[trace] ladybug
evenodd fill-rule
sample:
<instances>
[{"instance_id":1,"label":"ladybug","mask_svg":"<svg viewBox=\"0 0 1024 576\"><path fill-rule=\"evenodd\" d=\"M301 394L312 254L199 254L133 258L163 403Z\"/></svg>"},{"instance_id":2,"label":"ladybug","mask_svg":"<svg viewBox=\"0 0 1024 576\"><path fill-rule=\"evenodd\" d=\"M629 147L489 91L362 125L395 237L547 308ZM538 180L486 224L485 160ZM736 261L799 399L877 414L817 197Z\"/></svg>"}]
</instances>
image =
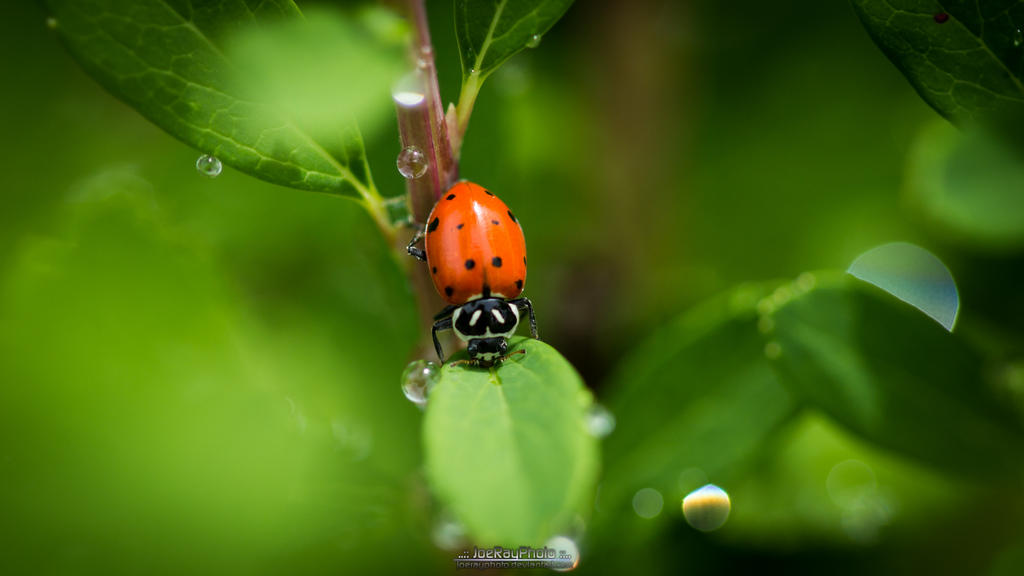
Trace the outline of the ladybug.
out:
<instances>
[{"instance_id":1,"label":"ladybug","mask_svg":"<svg viewBox=\"0 0 1024 576\"><path fill-rule=\"evenodd\" d=\"M452 329L460 340L466 342L471 363L486 367L496 364L507 358L507 338L511 337L519 325L521 311L528 311L532 338L537 338L536 320L531 302L521 295L526 278L526 251L525 238L518 220L502 201L489 191L472 182L460 181L450 188L433 208L423 229L417 233L407 247L408 254L427 263L435 288L449 305L435 316L432 337L439 359L445 360L437 335L438 330ZM424 240L424 249L414 247L420 240Z\"/></svg>"}]
</instances>

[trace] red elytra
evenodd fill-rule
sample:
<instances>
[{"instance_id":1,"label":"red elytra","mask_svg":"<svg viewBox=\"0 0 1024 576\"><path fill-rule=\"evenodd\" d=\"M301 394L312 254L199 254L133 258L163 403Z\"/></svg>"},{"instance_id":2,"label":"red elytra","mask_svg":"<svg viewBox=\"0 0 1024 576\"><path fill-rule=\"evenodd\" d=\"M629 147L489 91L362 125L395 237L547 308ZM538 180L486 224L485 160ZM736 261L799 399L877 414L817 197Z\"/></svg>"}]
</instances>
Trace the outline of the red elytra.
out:
<instances>
[{"instance_id":1,"label":"red elytra","mask_svg":"<svg viewBox=\"0 0 1024 576\"><path fill-rule=\"evenodd\" d=\"M457 306L478 298L494 298L514 299L522 293L526 277L526 249L524 233L515 216L502 201L479 185L466 181L461 181L453 186L434 207L427 220L425 246L427 262L435 288L448 303Z\"/></svg>"}]
</instances>

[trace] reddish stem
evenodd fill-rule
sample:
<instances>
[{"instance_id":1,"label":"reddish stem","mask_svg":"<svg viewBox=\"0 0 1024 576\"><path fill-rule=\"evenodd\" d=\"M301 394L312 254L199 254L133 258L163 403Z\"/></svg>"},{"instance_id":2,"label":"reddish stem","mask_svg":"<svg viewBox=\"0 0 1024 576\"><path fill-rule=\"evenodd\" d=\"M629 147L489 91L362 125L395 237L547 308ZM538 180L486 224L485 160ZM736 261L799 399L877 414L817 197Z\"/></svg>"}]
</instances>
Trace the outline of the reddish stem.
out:
<instances>
[{"instance_id":1,"label":"reddish stem","mask_svg":"<svg viewBox=\"0 0 1024 576\"><path fill-rule=\"evenodd\" d=\"M437 74L425 8L423 0L408 0L409 15L414 27L414 36L410 48L409 60L414 70L415 81L424 97L421 104L410 106L398 105L399 130L403 147L416 146L427 156L429 164L426 174L419 178L407 181L411 208L416 221L423 222L433 205L457 178L457 165L454 161L437 80Z\"/></svg>"},{"instance_id":2,"label":"reddish stem","mask_svg":"<svg viewBox=\"0 0 1024 576\"><path fill-rule=\"evenodd\" d=\"M401 144L404 149L413 145L424 153L428 161L427 171L421 177L407 180L408 202L415 226L422 226L433 206L456 180L459 170L453 156L438 85L437 75L425 8L423 0L407 0L408 17L413 24L414 36L408 53L412 71L400 87L405 97L396 96L395 100ZM434 314L443 308L444 303L436 292L425 265L406 256L408 263L407 272L418 306L421 329L424 339L416 355L423 358L433 355L433 346L429 336ZM404 242L400 242L397 249L404 254Z\"/></svg>"}]
</instances>

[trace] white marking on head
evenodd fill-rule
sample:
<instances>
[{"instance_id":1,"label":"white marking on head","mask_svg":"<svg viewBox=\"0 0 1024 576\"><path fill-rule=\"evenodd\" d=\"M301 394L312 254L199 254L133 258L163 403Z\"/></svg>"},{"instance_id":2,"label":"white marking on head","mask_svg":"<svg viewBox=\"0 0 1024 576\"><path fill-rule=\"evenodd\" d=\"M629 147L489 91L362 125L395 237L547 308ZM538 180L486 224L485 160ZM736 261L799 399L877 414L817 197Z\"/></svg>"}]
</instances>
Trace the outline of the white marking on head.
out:
<instances>
[{"instance_id":1,"label":"white marking on head","mask_svg":"<svg viewBox=\"0 0 1024 576\"><path fill-rule=\"evenodd\" d=\"M471 337L462 333L458 327L460 317L463 311L461 307L454 309L452 316L452 329L456 336L462 341L467 342Z\"/></svg>"},{"instance_id":2,"label":"white marking on head","mask_svg":"<svg viewBox=\"0 0 1024 576\"><path fill-rule=\"evenodd\" d=\"M495 309L491 311L493 312L492 313L498 323L504 323L505 320L503 315L501 314L499 310Z\"/></svg>"},{"instance_id":3,"label":"white marking on head","mask_svg":"<svg viewBox=\"0 0 1024 576\"><path fill-rule=\"evenodd\" d=\"M474 312L470 319L469 324L471 326L475 326L475 325L479 319L482 313L482 310L478 309L474 311Z\"/></svg>"}]
</instances>

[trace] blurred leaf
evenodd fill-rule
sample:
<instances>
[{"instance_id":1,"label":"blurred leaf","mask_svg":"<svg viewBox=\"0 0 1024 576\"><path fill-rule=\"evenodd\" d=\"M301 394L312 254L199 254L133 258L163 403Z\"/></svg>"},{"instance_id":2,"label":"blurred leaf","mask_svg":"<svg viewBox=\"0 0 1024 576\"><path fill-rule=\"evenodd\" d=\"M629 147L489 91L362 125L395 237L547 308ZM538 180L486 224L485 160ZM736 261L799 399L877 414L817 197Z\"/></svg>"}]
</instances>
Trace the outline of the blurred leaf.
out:
<instances>
[{"instance_id":1,"label":"blurred leaf","mask_svg":"<svg viewBox=\"0 0 1024 576\"><path fill-rule=\"evenodd\" d=\"M551 347L535 339L514 338L509 349L526 351L525 355L511 357L497 368L483 369L445 364L440 380L431 393L424 424L427 475L436 493L466 526L471 536L479 543L509 546L538 545L565 528L593 492L598 468L597 440L586 431L583 415L592 398L576 371Z\"/></svg>"},{"instance_id":2,"label":"blurred leaf","mask_svg":"<svg viewBox=\"0 0 1024 576\"><path fill-rule=\"evenodd\" d=\"M928 0L853 0L854 8L871 37L908 79L924 100L949 120L960 125L970 120L980 120L994 114L997 118L1006 114L1019 121L1024 113L1024 52L1017 39L1024 22L1024 1L1006 0L940 2Z\"/></svg>"},{"instance_id":3,"label":"blurred leaf","mask_svg":"<svg viewBox=\"0 0 1024 576\"><path fill-rule=\"evenodd\" d=\"M918 311L869 284L845 275L828 275L799 281L779 291L763 312L772 320L775 364L783 380L812 405L869 440L962 475L978 475L996 471L1019 471L1024 434L1020 420L998 401L983 379L982 359L957 336L944 332Z\"/></svg>"},{"instance_id":4,"label":"blurred leaf","mask_svg":"<svg viewBox=\"0 0 1024 576\"><path fill-rule=\"evenodd\" d=\"M484 79L510 57L536 42L558 21L571 5L573 0L455 0L455 23L463 70L463 81L472 76Z\"/></svg>"},{"instance_id":5,"label":"blurred leaf","mask_svg":"<svg viewBox=\"0 0 1024 576\"><path fill-rule=\"evenodd\" d=\"M949 331L954 327L959 309L959 297L956 285L947 267L935 255L915 245L903 242L895 242L876 247L861 254L852 262L847 271L851 275L880 288L922 311Z\"/></svg>"},{"instance_id":6,"label":"blurred leaf","mask_svg":"<svg viewBox=\"0 0 1024 576\"><path fill-rule=\"evenodd\" d=\"M394 112L389 89L403 69L405 45L400 26L396 32L388 21L393 14L382 8L364 12L361 21L324 9L306 11L305 18L284 20L263 25L243 27L224 40L227 59L237 65L233 87L238 93L258 95L262 101L283 112L318 141L328 141L339 126L351 125L353 118L358 118L361 129L371 132ZM364 28L373 25L372 33Z\"/></svg>"},{"instance_id":7,"label":"blurred leaf","mask_svg":"<svg viewBox=\"0 0 1024 576\"><path fill-rule=\"evenodd\" d=\"M278 21L302 18L292 1L221 0L199 3L156 0L47 0L46 5L58 24L57 31L79 63L108 90L175 137L245 173L283 186L366 198L377 195L366 162L361 134L351 121L320 128L314 133L271 103L294 93L283 87L267 95L245 89L237 82L238 66L227 57L224 44L227 35L259 25L273 44L300 31L302 25L293 20L277 33L265 31ZM322 39L331 23L306 22L312 38ZM355 61L374 50L368 43L358 43L363 49L345 56ZM349 94L357 93L363 79L345 78ZM307 67L297 65L296 77L310 82Z\"/></svg>"},{"instance_id":8,"label":"blurred leaf","mask_svg":"<svg viewBox=\"0 0 1024 576\"><path fill-rule=\"evenodd\" d=\"M967 483L959 482L869 443L813 410L807 410L782 430L775 443L762 456L756 473L745 476L730 490L730 497L744 505L735 507L724 530L731 539L750 542L759 546L793 546L823 541L863 544L891 541L897 530L922 531L937 511L962 505L975 495Z\"/></svg>"},{"instance_id":9,"label":"blurred leaf","mask_svg":"<svg viewBox=\"0 0 1024 576\"><path fill-rule=\"evenodd\" d=\"M223 574L260 572L322 573L325 566L353 565L409 571L426 556L424 530L411 530L416 495L411 481L420 455L412 438L419 422L394 383L390 395L367 382L381 382L405 351L388 349L375 355L353 350L361 339L409 347L411 339L383 324L364 324L350 341L317 325L299 324L277 317L272 330L256 318L197 237L169 224L150 184L129 170L120 168L98 174L77 185L50 237L23 240L13 264L0 278L0 381L21 384L0 387L0 438L18 440L6 445L0 463L4 487L0 492L0 535L11 546L3 562L15 572L146 573L218 572ZM390 546L399 532L412 547L407 555L382 559L365 551Z\"/></svg>"},{"instance_id":10,"label":"blurred leaf","mask_svg":"<svg viewBox=\"0 0 1024 576\"><path fill-rule=\"evenodd\" d=\"M906 191L915 208L944 234L951 234L959 241L990 249L1024 247L1024 162L998 140L978 130L960 132L944 122L935 122L921 131L909 156L906 181Z\"/></svg>"},{"instance_id":11,"label":"blurred leaf","mask_svg":"<svg viewBox=\"0 0 1024 576\"><path fill-rule=\"evenodd\" d=\"M742 464L758 451L767 437L793 415L797 407L789 391L782 386L765 355L763 338L758 329L757 301L770 290L766 285L745 286L702 305L654 333L625 360L612 379L612 395L607 402L617 419L616 429L605 442L606 473L597 506L615 519L617 511L632 515L630 501L637 490L649 486L663 492L670 514L674 514L683 496L709 481L727 489ZM687 478L696 474L704 479L694 483Z\"/></svg>"}]
</instances>

